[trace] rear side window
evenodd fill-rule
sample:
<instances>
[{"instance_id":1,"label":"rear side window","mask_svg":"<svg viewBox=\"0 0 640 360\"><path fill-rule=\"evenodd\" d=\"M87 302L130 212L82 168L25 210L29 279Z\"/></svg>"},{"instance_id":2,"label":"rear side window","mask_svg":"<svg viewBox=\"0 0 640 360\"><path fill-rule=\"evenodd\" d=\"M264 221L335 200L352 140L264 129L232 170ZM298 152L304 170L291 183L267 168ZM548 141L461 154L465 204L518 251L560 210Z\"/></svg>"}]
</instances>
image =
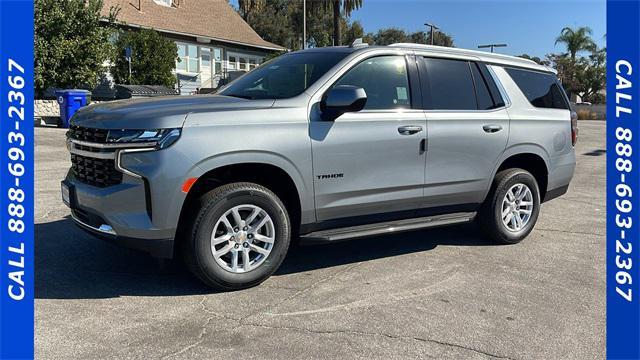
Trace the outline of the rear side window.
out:
<instances>
[{"instance_id":1,"label":"rear side window","mask_svg":"<svg viewBox=\"0 0 640 360\"><path fill-rule=\"evenodd\" d=\"M551 74L533 71L511 68L505 68L505 69L532 105L541 108L564 109L569 109L566 98L555 76Z\"/></svg>"},{"instance_id":2,"label":"rear side window","mask_svg":"<svg viewBox=\"0 0 640 360\"><path fill-rule=\"evenodd\" d=\"M431 58L423 58L427 74L423 74L423 88L426 95L426 109L435 110L488 110L504 106L504 102L492 77L484 64L462 60Z\"/></svg>"},{"instance_id":3,"label":"rear side window","mask_svg":"<svg viewBox=\"0 0 640 360\"><path fill-rule=\"evenodd\" d=\"M477 102L478 109L482 110L486 110L494 108L494 103L492 99L491 94L485 81L476 63L471 64L471 68L474 80Z\"/></svg>"},{"instance_id":4,"label":"rear side window","mask_svg":"<svg viewBox=\"0 0 640 360\"><path fill-rule=\"evenodd\" d=\"M469 65L467 61L432 58L424 58L428 78L425 86L427 86L430 99L427 103L427 108L437 110L476 110L477 106L474 85Z\"/></svg>"},{"instance_id":5,"label":"rear side window","mask_svg":"<svg viewBox=\"0 0 640 360\"><path fill-rule=\"evenodd\" d=\"M505 104L502 98L495 82L484 64L474 63L470 63L474 79L475 86L478 105L478 110L488 110L498 108L504 106Z\"/></svg>"}]
</instances>

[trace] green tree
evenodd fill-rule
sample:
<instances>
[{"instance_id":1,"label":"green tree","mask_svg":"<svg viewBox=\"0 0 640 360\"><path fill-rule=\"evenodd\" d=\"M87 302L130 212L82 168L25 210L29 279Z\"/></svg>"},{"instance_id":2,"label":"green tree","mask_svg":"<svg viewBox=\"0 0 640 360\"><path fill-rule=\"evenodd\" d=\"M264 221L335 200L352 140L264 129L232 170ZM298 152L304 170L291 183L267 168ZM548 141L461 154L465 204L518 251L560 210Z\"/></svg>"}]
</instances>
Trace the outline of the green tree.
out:
<instances>
[{"instance_id":1,"label":"green tree","mask_svg":"<svg viewBox=\"0 0 640 360\"><path fill-rule=\"evenodd\" d=\"M341 24L342 14L348 18L354 10L361 8L363 4L363 0L321 0L323 1L312 2L311 7L312 11L330 12L333 16L333 43L336 47L342 45L342 38L341 34L342 30Z\"/></svg>"},{"instance_id":2,"label":"green tree","mask_svg":"<svg viewBox=\"0 0 640 360\"><path fill-rule=\"evenodd\" d=\"M35 91L39 98L47 88L72 88L76 87L93 88L97 83L100 76L104 71L103 63L109 59L112 49L109 40L113 27L101 23L101 10L103 6L103 0L35 0L34 7L34 22L35 40L34 44L35 60ZM118 9L112 8L107 19L109 24L113 24L116 18Z\"/></svg>"},{"instance_id":3,"label":"green tree","mask_svg":"<svg viewBox=\"0 0 640 360\"><path fill-rule=\"evenodd\" d=\"M176 78L172 73L178 56L176 43L163 37L157 31L146 29L121 31L115 44L116 49L112 61L113 65L111 72L116 83L127 84L132 84L161 85L171 87L175 86ZM132 56L131 62L132 66L131 77L129 79L129 64L125 57L125 48L131 48Z\"/></svg>"},{"instance_id":4,"label":"green tree","mask_svg":"<svg viewBox=\"0 0 640 360\"><path fill-rule=\"evenodd\" d=\"M380 29L374 34L370 33L365 36L365 42L377 45L389 45L395 43L404 43L429 44L431 43L430 34L424 31L419 31L409 34L405 31L398 28L393 27ZM452 37L445 33L437 32L434 41L434 45L452 47L454 46Z\"/></svg>"},{"instance_id":5,"label":"green tree","mask_svg":"<svg viewBox=\"0 0 640 360\"><path fill-rule=\"evenodd\" d=\"M606 48L598 49L595 45L589 58L584 60L584 70L581 74L581 81L583 88L581 92L579 93L583 101L588 101L594 103L600 103L604 102L604 98L602 94L606 87Z\"/></svg>"},{"instance_id":6,"label":"green tree","mask_svg":"<svg viewBox=\"0 0 640 360\"><path fill-rule=\"evenodd\" d=\"M299 49L302 28L296 29L299 18L301 23L302 15L301 4L286 0L269 0L261 10L256 12L250 12L247 16L247 22L261 37L267 41L280 45L289 49ZM243 15L241 9L239 14Z\"/></svg>"},{"instance_id":7,"label":"green tree","mask_svg":"<svg viewBox=\"0 0 640 360\"><path fill-rule=\"evenodd\" d=\"M592 31L589 27L584 26L575 28L566 27L561 30L560 34L556 39L555 44L561 43L565 45L567 50L567 54L552 55L551 60L556 64L564 86L568 93L572 101L576 101L576 95L585 92L585 78L587 69L590 65L588 60L577 57L578 53L584 51L591 51L595 49L595 44L591 37Z\"/></svg>"},{"instance_id":8,"label":"green tree","mask_svg":"<svg viewBox=\"0 0 640 360\"><path fill-rule=\"evenodd\" d=\"M298 1L282 0L270 0L265 2L259 11L251 11L247 16L247 22L263 39L293 50L301 49L304 43L302 31L303 23L302 3ZM331 46L333 42L333 14L325 10L324 4L319 1L307 1L307 40L317 47ZM345 39L351 41L357 37L361 37L364 31L358 22L350 23L344 15L339 18L340 32L345 35ZM243 10L239 9L240 16L244 14Z\"/></svg>"},{"instance_id":9,"label":"green tree","mask_svg":"<svg viewBox=\"0 0 640 360\"><path fill-rule=\"evenodd\" d=\"M452 36L449 34L444 32L437 31L435 34L434 41L434 45L439 46L450 47L454 47L454 42ZM432 35L430 31L429 34L426 40L429 45L431 42L431 37Z\"/></svg>"},{"instance_id":10,"label":"green tree","mask_svg":"<svg viewBox=\"0 0 640 360\"><path fill-rule=\"evenodd\" d=\"M390 28L381 29L373 36L374 44L377 45L389 45L395 43L400 43L409 42L410 38L404 30L397 28L392 27Z\"/></svg>"},{"instance_id":11,"label":"green tree","mask_svg":"<svg viewBox=\"0 0 640 360\"><path fill-rule=\"evenodd\" d=\"M355 40L359 38L364 38L365 34L364 35L364 30L360 22L359 21L355 21L350 24L347 24L347 28L345 34L345 44L350 44Z\"/></svg>"},{"instance_id":12,"label":"green tree","mask_svg":"<svg viewBox=\"0 0 640 360\"><path fill-rule=\"evenodd\" d=\"M518 57L526 59L531 60L541 65L548 66L550 65L550 61L546 59L542 59L536 56L531 56L525 53L518 56Z\"/></svg>"},{"instance_id":13,"label":"green tree","mask_svg":"<svg viewBox=\"0 0 640 360\"><path fill-rule=\"evenodd\" d=\"M575 29L568 27L562 28L560 35L556 39L555 44L561 43L565 44L571 59L575 61L578 52L583 51L588 51L592 49L594 45L594 43L591 37L592 31L590 28L585 26L586 27L579 27Z\"/></svg>"},{"instance_id":14,"label":"green tree","mask_svg":"<svg viewBox=\"0 0 640 360\"><path fill-rule=\"evenodd\" d=\"M437 46L454 47L453 38L449 34L442 32L436 32L435 35L433 44ZM431 32L418 31L409 35L410 42L418 44L431 44Z\"/></svg>"},{"instance_id":15,"label":"green tree","mask_svg":"<svg viewBox=\"0 0 640 360\"><path fill-rule=\"evenodd\" d=\"M247 21L250 15L255 11L260 11L264 8L266 4L266 0L238 0L239 12L245 21Z\"/></svg>"}]
</instances>

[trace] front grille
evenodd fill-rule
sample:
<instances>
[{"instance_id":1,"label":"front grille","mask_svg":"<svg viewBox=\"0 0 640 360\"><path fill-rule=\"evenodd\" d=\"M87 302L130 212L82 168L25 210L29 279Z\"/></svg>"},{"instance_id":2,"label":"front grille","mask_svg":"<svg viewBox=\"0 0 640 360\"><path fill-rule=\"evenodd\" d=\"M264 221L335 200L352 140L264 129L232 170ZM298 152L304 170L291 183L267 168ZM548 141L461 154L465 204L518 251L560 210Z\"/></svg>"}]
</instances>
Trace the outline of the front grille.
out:
<instances>
[{"instance_id":1,"label":"front grille","mask_svg":"<svg viewBox=\"0 0 640 360\"><path fill-rule=\"evenodd\" d=\"M98 187L105 187L122 183L122 173L116 170L114 159L102 159L82 156L75 154L71 154L72 169L75 176L80 182Z\"/></svg>"},{"instance_id":2,"label":"front grille","mask_svg":"<svg viewBox=\"0 0 640 360\"><path fill-rule=\"evenodd\" d=\"M109 130L105 129L88 128L74 125L69 127L68 136L72 139L80 140L84 141L98 143L106 143Z\"/></svg>"},{"instance_id":3,"label":"front grille","mask_svg":"<svg viewBox=\"0 0 640 360\"><path fill-rule=\"evenodd\" d=\"M104 149L96 146L76 144L71 144L72 149L80 150L81 152L96 153L96 157L91 156L87 156L71 153L72 170L77 180L86 184L98 187L106 187L122 183L122 173L116 170L115 165L115 154L113 149ZM84 127L75 125L71 125L67 134L68 139L84 141L89 143L102 144L106 144L109 130ZM112 153L113 158L99 158L106 153Z\"/></svg>"}]
</instances>

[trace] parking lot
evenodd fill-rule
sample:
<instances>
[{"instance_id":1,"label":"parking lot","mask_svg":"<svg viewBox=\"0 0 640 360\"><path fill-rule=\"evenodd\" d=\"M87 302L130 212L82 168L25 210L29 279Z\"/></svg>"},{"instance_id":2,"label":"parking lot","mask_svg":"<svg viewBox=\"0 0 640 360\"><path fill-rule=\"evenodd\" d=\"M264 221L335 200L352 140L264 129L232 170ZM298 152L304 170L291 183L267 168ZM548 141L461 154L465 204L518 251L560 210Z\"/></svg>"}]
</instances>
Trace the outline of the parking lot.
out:
<instances>
[{"instance_id":1,"label":"parking lot","mask_svg":"<svg viewBox=\"0 0 640 360\"><path fill-rule=\"evenodd\" d=\"M255 359L341 358L588 359L605 358L605 121L580 121L577 170L568 194L543 205L536 229L523 243L510 246L497 245L481 237L473 226L442 228L326 245L293 248L278 273L257 288L230 293L211 292L179 266L97 240L78 229L69 218L69 212L60 199L60 182L69 166L62 128L36 128L36 208L35 219L36 306L36 358L51 359L135 358L206 359L250 358Z\"/></svg>"}]
</instances>

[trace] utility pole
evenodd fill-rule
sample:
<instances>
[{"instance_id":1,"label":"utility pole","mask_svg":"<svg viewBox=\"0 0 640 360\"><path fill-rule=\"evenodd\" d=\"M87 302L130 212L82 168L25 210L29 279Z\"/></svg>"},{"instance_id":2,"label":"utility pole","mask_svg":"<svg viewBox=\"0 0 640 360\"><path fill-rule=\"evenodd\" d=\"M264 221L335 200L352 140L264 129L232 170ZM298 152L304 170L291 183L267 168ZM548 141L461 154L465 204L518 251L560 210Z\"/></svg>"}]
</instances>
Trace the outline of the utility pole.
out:
<instances>
[{"instance_id":1,"label":"utility pole","mask_svg":"<svg viewBox=\"0 0 640 360\"><path fill-rule=\"evenodd\" d=\"M507 44L486 44L484 45L478 45L478 48L490 48L490 52L493 53L494 53L494 48L497 47L507 47Z\"/></svg>"},{"instance_id":2,"label":"utility pole","mask_svg":"<svg viewBox=\"0 0 640 360\"><path fill-rule=\"evenodd\" d=\"M431 45L434 45L434 40L435 34L434 30L439 30L439 27L431 23L425 23L424 25L430 28L430 33L431 37L430 42Z\"/></svg>"},{"instance_id":3,"label":"utility pole","mask_svg":"<svg viewBox=\"0 0 640 360\"><path fill-rule=\"evenodd\" d=\"M307 47L306 27L306 0L303 0L303 49L306 49Z\"/></svg>"}]
</instances>

